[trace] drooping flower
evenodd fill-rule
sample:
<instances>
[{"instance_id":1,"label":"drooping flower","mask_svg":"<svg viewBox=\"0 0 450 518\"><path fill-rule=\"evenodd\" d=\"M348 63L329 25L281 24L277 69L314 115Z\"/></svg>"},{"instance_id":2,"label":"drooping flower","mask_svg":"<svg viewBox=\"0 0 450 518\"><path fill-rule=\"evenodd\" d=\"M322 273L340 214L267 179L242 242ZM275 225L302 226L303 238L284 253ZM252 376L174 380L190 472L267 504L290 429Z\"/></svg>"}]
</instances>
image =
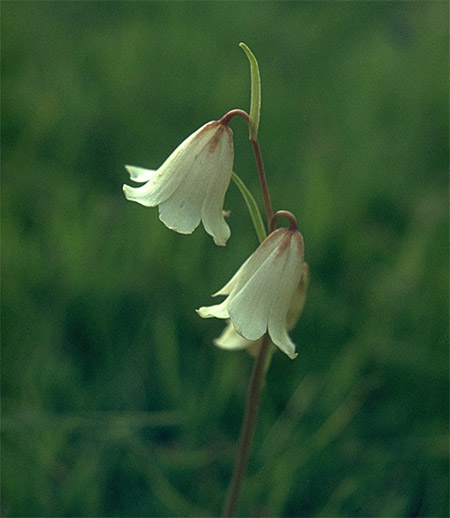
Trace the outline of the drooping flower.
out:
<instances>
[{"instance_id":1,"label":"drooping flower","mask_svg":"<svg viewBox=\"0 0 450 518\"><path fill-rule=\"evenodd\" d=\"M122 186L127 199L149 207L159 206L159 218L169 228L183 234L191 234L202 220L206 233L211 235L217 245L224 246L230 236L230 229L224 218L223 211L223 204L226 191L230 182L234 157L232 130L220 121L213 121L204 125L180 144L158 170L151 170L126 165L132 181L146 184L139 187Z\"/></svg>"},{"instance_id":2,"label":"drooping flower","mask_svg":"<svg viewBox=\"0 0 450 518\"><path fill-rule=\"evenodd\" d=\"M296 358L295 345L288 336L288 316L292 302L302 276L304 260L304 247L302 235L296 230L289 228L279 228L270 234L244 263L228 283L213 296L227 295L226 299L220 304L208 307L202 307L197 311L202 318L213 318L230 319L236 331L249 342L259 340L267 331L272 342L291 358Z\"/></svg>"},{"instance_id":3,"label":"drooping flower","mask_svg":"<svg viewBox=\"0 0 450 518\"><path fill-rule=\"evenodd\" d=\"M213 340L214 345L222 349L229 350L236 350L247 349L250 354L256 354L261 344L261 338L254 341L248 340L241 336L235 329L231 320L228 320L225 328L219 337ZM306 300L306 295L309 282L309 267L306 261L303 265L303 272L299 283L290 304L286 320L286 326L288 331L292 330L295 326L303 311Z\"/></svg>"}]
</instances>

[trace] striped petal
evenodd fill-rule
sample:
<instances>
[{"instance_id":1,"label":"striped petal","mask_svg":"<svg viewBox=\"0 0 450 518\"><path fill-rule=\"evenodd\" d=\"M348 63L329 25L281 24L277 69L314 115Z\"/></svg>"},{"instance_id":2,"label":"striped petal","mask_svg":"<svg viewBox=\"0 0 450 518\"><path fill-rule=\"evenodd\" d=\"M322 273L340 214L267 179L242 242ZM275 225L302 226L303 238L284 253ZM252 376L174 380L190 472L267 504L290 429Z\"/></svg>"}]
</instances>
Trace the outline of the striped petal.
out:
<instances>
[{"instance_id":1,"label":"striped petal","mask_svg":"<svg viewBox=\"0 0 450 518\"><path fill-rule=\"evenodd\" d=\"M296 357L295 349L295 345L289 337L287 331L287 316L295 293L299 284L302 275L303 253L303 246L299 232L297 236L295 233L289 243L289 247L285 254L286 258L283 272L279 279L278 288L275 294L272 305L268 321L268 331L273 343L277 346L292 359Z\"/></svg>"},{"instance_id":2,"label":"striped petal","mask_svg":"<svg viewBox=\"0 0 450 518\"><path fill-rule=\"evenodd\" d=\"M267 258L270 253L277 248L285 235L287 229L280 228L269 235L259 246L255 252L247 259L228 283L221 289L212 296L223 295L228 295L242 287L253 275Z\"/></svg>"},{"instance_id":3,"label":"striped petal","mask_svg":"<svg viewBox=\"0 0 450 518\"><path fill-rule=\"evenodd\" d=\"M159 205L159 216L161 221L169 228L183 234L191 234L199 224L201 219L201 209L205 194L208 185L203 178L201 164L197 164L190 172L189 178L185 178L181 184L170 197Z\"/></svg>"},{"instance_id":4,"label":"striped petal","mask_svg":"<svg viewBox=\"0 0 450 518\"><path fill-rule=\"evenodd\" d=\"M223 209L225 195L231 179L234 154L233 148L232 131L228 128L223 128L224 135L217 144L217 148L215 152L217 155L215 163L210 163L210 169L207 173L211 176L211 180L208 190L204 199L201 211L202 221L206 232L212 236L216 245L225 246L226 243L230 236L230 229L224 218Z\"/></svg>"},{"instance_id":5,"label":"striped petal","mask_svg":"<svg viewBox=\"0 0 450 518\"><path fill-rule=\"evenodd\" d=\"M269 316L273 301L277 293L279 278L282 274L287 255L283 253L277 248L267 256L264 261L251 277L236 294L230 295L229 310L230 317L237 331L245 338L249 340L255 340L261 337L267 330Z\"/></svg>"}]
</instances>

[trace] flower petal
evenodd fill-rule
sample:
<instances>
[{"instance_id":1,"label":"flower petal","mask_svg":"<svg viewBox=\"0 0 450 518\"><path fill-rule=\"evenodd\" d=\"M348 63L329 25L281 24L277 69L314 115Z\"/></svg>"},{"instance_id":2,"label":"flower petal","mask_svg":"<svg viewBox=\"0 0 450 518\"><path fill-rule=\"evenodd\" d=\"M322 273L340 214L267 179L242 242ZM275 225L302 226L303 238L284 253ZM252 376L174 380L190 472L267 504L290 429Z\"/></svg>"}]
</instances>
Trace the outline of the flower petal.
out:
<instances>
[{"instance_id":1,"label":"flower petal","mask_svg":"<svg viewBox=\"0 0 450 518\"><path fill-rule=\"evenodd\" d=\"M236 331L231 321L230 320L221 335L217 338L213 340L213 344L223 349L231 350L235 350L244 349L254 342L245 339Z\"/></svg>"},{"instance_id":2,"label":"flower petal","mask_svg":"<svg viewBox=\"0 0 450 518\"><path fill-rule=\"evenodd\" d=\"M125 167L130 175L130 179L135 182L140 183L148 182L158 172L155 170L151 170L139 167L126 165Z\"/></svg>"},{"instance_id":3,"label":"flower petal","mask_svg":"<svg viewBox=\"0 0 450 518\"><path fill-rule=\"evenodd\" d=\"M205 318L214 318L212 317L223 319L229 318L228 307L228 298L220 304L207 307L202 307L196 310L200 317Z\"/></svg>"},{"instance_id":4,"label":"flower petal","mask_svg":"<svg viewBox=\"0 0 450 518\"><path fill-rule=\"evenodd\" d=\"M184 169L182 173L172 170L166 170L161 167L150 179L147 183L139 187L133 187L126 185L123 186L123 190L125 195L128 200L137 202L144 206L151 207L155 207L170 197L183 179L184 174L188 170Z\"/></svg>"},{"instance_id":5,"label":"flower petal","mask_svg":"<svg viewBox=\"0 0 450 518\"><path fill-rule=\"evenodd\" d=\"M286 322L287 322L287 330L289 331L294 328L302 313L305 305L307 292L309 281L309 268L308 264L304 261L302 271L302 275L299 284L296 289L288 310Z\"/></svg>"},{"instance_id":6,"label":"flower petal","mask_svg":"<svg viewBox=\"0 0 450 518\"><path fill-rule=\"evenodd\" d=\"M246 267L251 258L251 255L241 266L238 270L223 288L216 292L211 296L215 297L221 295L229 295L232 291L233 289L239 281L239 280L242 276L242 272Z\"/></svg>"},{"instance_id":7,"label":"flower petal","mask_svg":"<svg viewBox=\"0 0 450 518\"><path fill-rule=\"evenodd\" d=\"M268 321L268 331L273 343L292 359L296 357L295 349L295 345L289 337L287 331L287 315L302 275L303 255L303 241L299 232L293 232L290 241L288 250L286 250L286 259L283 271L279 278L278 287L274 297Z\"/></svg>"},{"instance_id":8,"label":"flower petal","mask_svg":"<svg viewBox=\"0 0 450 518\"><path fill-rule=\"evenodd\" d=\"M194 161L191 163L189 173L179 185L170 197L159 205L159 216L161 220L167 227L180 233L187 234L192 233L200 223L202 206L207 192L213 179L208 173L211 166L207 159L207 155L203 152L196 156Z\"/></svg>"},{"instance_id":9,"label":"flower petal","mask_svg":"<svg viewBox=\"0 0 450 518\"><path fill-rule=\"evenodd\" d=\"M225 246L231 234L230 228L223 217L222 210L220 210L213 213L208 211L208 215L203 217L202 221L206 232L213 237L214 243L218 246Z\"/></svg>"},{"instance_id":10,"label":"flower petal","mask_svg":"<svg viewBox=\"0 0 450 518\"><path fill-rule=\"evenodd\" d=\"M189 194L190 190L186 191L180 187L169 199L159 204L159 219L169 228L183 234L191 234L199 224L201 219L201 205L203 197L202 191L198 190Z\"/></svg>"},{"instance_id":11,"label":"flower petal","mask_svg":"<svg viewBox=\"0 0 450 518\"><path fill-rule=\"evenodd\" d=\"M278 327L273 325L269 333L270 337L275 345L291 359L295 359L298 355L295 351L296 347L295 343L291 340L287 332L286 326L282 326Z\"/></svg>"},{"instance_id":12,"label":"flower petal","mask_svg":"<svg viewBox=\"0 0 450 518\"><path fill-rule=\"evenodd\" d=\"M278 247L270 253L252 276L236 294L230 294L229 311L230 317L237 331L245 338L249 340L256 340L262 336L267 330L269 316L273 301L277 297L279 278L282 274L286 260L287 254L285 249Z\"/></svg>"},{"instance_id":13,"label":"flower petal","mask_svg":"<svg viewBox=\"0 0 450 518\"><path fill-rule=\"evenodd\" d=\"M224 135L217 137L220 139L216 144L214 151L215 156L213 161L209 162L210 170L205 172L211 179L208 190L204 199L201 211L202 221L206 232L212 236L216 245L223 246L225 245L230 236L230 229L224 218L223 211L224 198L230 182L234 157L232 133L231 128L223 127Z\"/></svg>"},{"instance_id":14,"label":"flower petal","mask_svg":"<svg viewBox=\"0 0 450 518\"><path fill-rule=\"evenodd\" d=\"M242 265L226 285L217 292L213 294L213 296L230 294L233 290L237 291L248 281L272 252L272 251L276 249L283 238L286 234L287 230L284 228L280 228L272 233L261 243L257 249Z\"/></svg>"},{"instance_id":15,"label":"flower petal","mask_svg":"<svg viewBox=\"0 0 450 518\"><path fill-rule=\"evenodd\" d=\"M123 186L123 191L127 200L134 201L144 206L151 207L157 206L158 202L155 202L151 195L151 184L150 187L148 183L140 187L132 187L125 184Z\"/></svg>"}]
</instances>

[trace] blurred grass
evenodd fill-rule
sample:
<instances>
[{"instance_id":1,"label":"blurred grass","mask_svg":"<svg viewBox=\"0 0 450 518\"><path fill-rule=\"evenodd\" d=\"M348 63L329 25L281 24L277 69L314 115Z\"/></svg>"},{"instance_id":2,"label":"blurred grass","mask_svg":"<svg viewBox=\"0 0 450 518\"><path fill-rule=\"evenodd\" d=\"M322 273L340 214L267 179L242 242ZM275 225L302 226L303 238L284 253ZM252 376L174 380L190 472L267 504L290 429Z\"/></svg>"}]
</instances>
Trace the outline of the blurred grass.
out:
<instances>
[{"instance_id":1,"label":"blurred grass","mask_svg":"<svg viewBox=\"0 0 450 518\"><path fill-rule=\"evenodd\" d=\"M237 44L244 40L260 60L263 92L260 138L275 207L292 210L299 219L312 276L306 310L293 335L301 355L294 363L278 353L270 370L241 510L247 516L448 516L448 189L448 4L441 2L280 2L4 2L2 6L2 321L2 515L7 516L201 516L218 514L230 476L251 364L245 353L228 354L210 346L223 324L199 319L193 309L210 302L209 296L225 282L258 243L235 185L227 193L226 208L231 210L232 237L226 249L217 249L201 228L190 237L175 235L158 222L157 212L126 202L121 194L125 162L156 168L189 133L232 108L249 108L248 64ZM244 124L235 122L236 170L257 195L257 179Z\"/></svg>"}]
</instances>

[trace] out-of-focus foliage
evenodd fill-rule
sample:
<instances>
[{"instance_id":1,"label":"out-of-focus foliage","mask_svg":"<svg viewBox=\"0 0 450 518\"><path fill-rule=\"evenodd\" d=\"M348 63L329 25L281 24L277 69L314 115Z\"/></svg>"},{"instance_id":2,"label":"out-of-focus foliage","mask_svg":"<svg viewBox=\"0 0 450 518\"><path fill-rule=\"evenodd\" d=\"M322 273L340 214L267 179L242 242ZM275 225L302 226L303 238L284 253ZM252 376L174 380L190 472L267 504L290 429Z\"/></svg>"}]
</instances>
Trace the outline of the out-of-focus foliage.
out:
<instances>
[{"instance_id":1,"label":"out-of-focus foliage","mask_svg":"<svg viewBox=\"0 0 450 518\"><path fill-rule=\"evenodd\" d=\"M311 276L308 303L293 336L301 355L294 362L277 353L268 375L251 462L239 512L247 516L324 516L435 517L448 515L447 429L448 255L447 182L448 140L448 3L440 2L91 2L4 2L2 6L2 347L2 503L4 516L198 516L219 514L232 468L252 360L246 353L226 353L210 344L222 329L222 322L200 320L193 310L206 303L258 244L246 208L234 184L226 196L233 236L225 249L218 249L200 227L191 237L173 234L158 221L157 212L126 201L120 189L127 177L123 164L156 168L189 133L232 108L249 109L249 65L237 43L246 41L259 60L263 82L260 139L275 208L294 211L304 235ZM245 124L235 119L236 170L259 200L257 177Z\"/></svg>"}]
</instances>

